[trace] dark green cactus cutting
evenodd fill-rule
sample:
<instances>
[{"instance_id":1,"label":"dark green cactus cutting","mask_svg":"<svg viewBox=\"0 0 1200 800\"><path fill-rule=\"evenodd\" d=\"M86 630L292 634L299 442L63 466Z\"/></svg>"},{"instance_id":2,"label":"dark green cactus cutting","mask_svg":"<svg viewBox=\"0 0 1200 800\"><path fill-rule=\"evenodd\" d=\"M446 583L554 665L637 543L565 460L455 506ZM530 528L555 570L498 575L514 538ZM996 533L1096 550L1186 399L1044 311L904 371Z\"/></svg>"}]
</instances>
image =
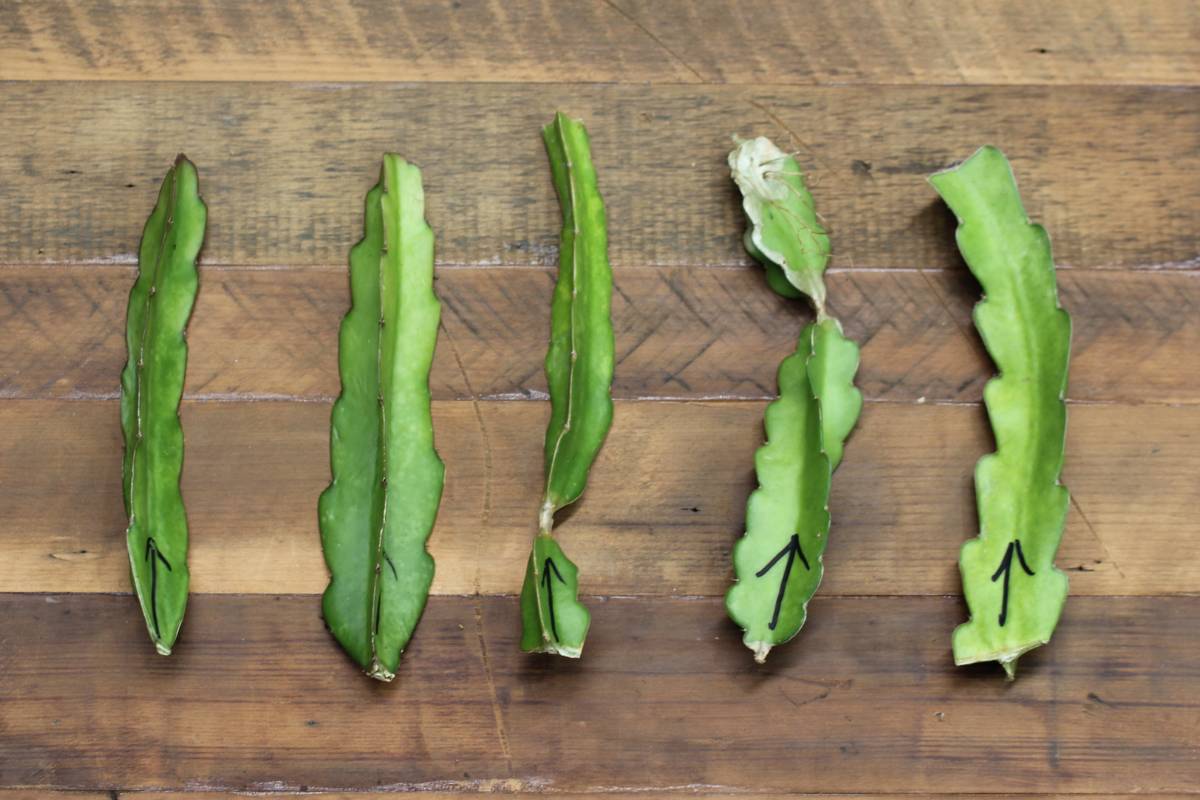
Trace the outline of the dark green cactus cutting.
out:
<instances>
[{"instance_id":1,"label":"dark green cactus cutting","mask_svg":"<svg viewBox=\"0 0 1200 800\"><path fill-rule=\"evenodd\" d=\"M558 277L552 304L550 344L545 362L551 402L551 416L545 439L545 490L539 516L539 528L527 566L521 599L523 626L521 648L528 652L548 652L570 657L580 657L590 622L590 614L578 598L578 572L552 537L555 512L575 501L583 492L590 469L611 424L613 407L610 394L614 359L614 342L610 314L612 277L607 255L606 213L597 185L587 132L582 123L561 113L542 131L563 216Z\"/></svg>"},{"instance_id":2,"label":"dark green cactus cutting","mask_svg":"<svg viewBox=\"0 0 1200 800\"><path fill-rule=\"evenodd\" d=\"M433 291L434 236L424 217L424 197L419 168L390 153L384 157L381 181L366 194L364 237L350 253L351 308L342 321L339 339L339 363L342 391L333 408L330 445L332 481L318 501L322 546L332 578L323 596L324 619L341 646L372 678L392 680L402 654L424 610L435 567L425 547L438 511L445 472L434 446L428 377L435 349L441 306Z\"/></svg>"},{"instance_id":3,"label":"dark green cactus cutting","mask_svg":"<svg viewBox=\"0 0 1200 800\"><path fill-rule=\"evenodd\" d=\"M126 535L133 585L157 652L169 656L179 633L187 602L189 575L187 562L188 524L180 488L184 443L178 412L184 384L188 351L185 334L199 284L195 262L204 240L207 210L198 193L198 177L194 165L181 154L162 182L155 208L146 223L139 250L138 274L128 299L126 334L128 357L121 376L121 417L124 442L123 479L124 506L129 521Z\"/></svg>"},{"instance_id":4,"label":"dark green cactus cutting","mask_svg":"<svg viewBox=\"0 0 1200 800\"><path fill-rule=\"evenodd\" d=\"M957 243L968 266L983 287L984 299L974 308L975 323L1000 373L987 384L983 396L998 448L978 461L975 474L980 536L965 543L960 554L960 569L971 618L953 632L953 651L957 665L998 660L1012 679L1020 655L1049 641L1062 612L1068 589L1067 577L1053 565L1069 505L1069 492L1059 481L1065 453L1066 411L1064 396L1067 384L1071 331L1071 318L1059 305L1050 241L1044 229L1027 218L1009 162L999 149L983 147L960 165L930 176L930 182L958 218Z\"/></svg>"},{"instance_id":5,"label":"dark green cactus cutting","mask_svg":"<svg viewBox=\"0 0 1200 800\"><path fill-rule=\"evenodd\" d=\"M728 614L744 631L743 641L761 663L773 647L794 638L806 620L808 603L820 584L830 521L828 506L832 471L840 464L844 443L861 412L862 396L852 383L859 363L859 346L844 336L840 324L826 312L823 275L829 256L829 240L816 214L798 162L763 137L739 142L728 158L732 176L743 194L743 208L751 225L743 239L749 253L764 265L770 286L788 297L808 296L816 310L816 321L803 329L796 351L782 362L778 372L779 397L768 406L763 421L768 441L756 452L755 465L759 486L748 499L745 534L735 545L733 555L736 581L725 597Z\"/></svg>"}]
</instances>

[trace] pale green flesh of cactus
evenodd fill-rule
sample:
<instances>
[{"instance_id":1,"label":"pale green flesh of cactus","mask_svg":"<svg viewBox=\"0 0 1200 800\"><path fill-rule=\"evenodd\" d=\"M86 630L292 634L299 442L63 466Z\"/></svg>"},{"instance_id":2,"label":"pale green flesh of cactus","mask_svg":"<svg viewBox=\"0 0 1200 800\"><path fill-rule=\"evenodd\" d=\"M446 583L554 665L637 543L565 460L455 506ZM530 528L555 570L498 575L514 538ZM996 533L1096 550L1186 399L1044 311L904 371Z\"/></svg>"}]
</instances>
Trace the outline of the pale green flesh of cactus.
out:
<instances>
[{"instance_id":1,"label":"pale green flesh of cactus","mask_svg":"<svg viewBox=\"0 0 1200 800\"><path fill-rule=\"evenodd\" d=\"M521 599L523 627L521 646L524 651L552 653L569 657L580 657L590 622L590 614L578 599L578 571L551 537L555 512L576 500L583 493L589 470L610 428L613 407L610 394L614 360L614 341L610 314L612 277L607 255L606 211L598 190L587 132L582 123L560 113L542 131L563 216L558 277L551 308L551 336L545 367L551 402L551 416L545 439L545 490L539 514L539 529L527 566Z\"/></svg>"},{"instance_id":2,"label":"pale green flesh of cactus","mask_svg":"<svg viewBox=\"0 0 1200 800\"><path fill-rule=\"evenodd\" d=\"M820 584L830 521L828 506L831 473L840 461L844 442L858 417L863 399L852 383L858 364L858 345L844 337L835 319L809 325L803 332L796 352L783 361L778 373L779 397L769 405L763 419L767 442L756 452L755 469L759 485L747 502L746 534L735 544L733 558L737 580L725 598L730 617L744 630L743 641L761 662L773 646L786 642L797 634L806 620L808 604Z\"/></svg>"},{"instance_id":3,"label":"pale green flesh of cactus","mask_svg":"<svg viewBox=\"0 0 1200 800\"><path fill-rule=\"evenodd\" d=\"M1070 317L1059 305L1049 238L1041 226L1029 223L1009 163L999 149L984 146L960 166L930 176L931 183L958 218L957 243L969 267L982 286L985 297L974 310L975 323L1000 374L985 387L984 398L998 449L978 462L975 475L981 534L963 546L959 564L971 619L954 630L953 649L957 665L996 660L1013 676L1019 655L1048 642L1062 612L1068 588L1066 576L1053 566L1069 503L1068 491L1058 482L1064 458L1066 422L1065 402L1071 331Z\"/></svg>"},{"instance_id":4,"label":"pale green flesh of cactus","mask_svg":"<svg viewBox=\"0 0 1200 800\"><path fill-rule=\"evenodd\" d=\"M744 630L743 641L761 663L772 648L793 638L805 623L808 603L820 584L830 521L828 506L831 473L841 461L844 444L862 409L862 394L852 385L859 361L858 345L845 337L838 322L825 313L823 274L828 259L829 241L817 218L797 162L763 138L739 142L728 161L735 181L743 192L743 205L751 225L744 240L749 253L765 265L768 281L779 294L791 297L807 294L817 310L817 321L803 330L796 352L784 360L778 372L779 398L769 405L763 421L768 442L756 452L755 465L759 486L747 502L746 534L735 544L733 558L737 580L726 596L727 613Z\"/></svg>"},{"instance_id":5,"label":"pale green flesh of cactus","mask_svg":"<svg viewBox=\"0 0 1200 800\"><path fill-rule=\"evenodd\" d=\"M746 534L734 545L733 558L737 581L727 593L726 604L730 616L744 631L744 642L761 662L772 646L788 641L800 630L806 618L808 601L818 588L823 572L823 556L829 527L828 497L831 471L830 460L823 451L818 404L806 368L812 355L813 325L803 331L797 351L782 362L778 374L779 397L769 405L763 418L767 441L755 454L755 470L759 485L747 501Z\"/></svg>"},{"instance_id":6,"label":"pale green flesh of cactus","mask_svg":"<svg viewBox=\"0 0 1200 800\"><path fill-rule=\"evenodd\" d=\"M863 405L862 393L853 384L860 357L858 344L844 336L840 324L831 317L816 324L813 340L813 353L808 365L809 378L818 401L822 427L823 448L831 463L831 469L835 471L841 462L845 441L856 424Z\"/></svg>"},{"instance_id":7,"label":"pale green flesh of cactus","mask_svg":"<svg viewBox=\"0 0 1200 800\"><path fill-rule=\"evenodd\" d=\"M169 655L178 635L186 607L189 578L187 562L188 528L180 487L184 442L178 411L184 384L188 349L184 336L198 287L195 261L204 240L207 210L198 193L198 179L195 167L182 154L164 179L156 205L145 227L139 251L138 276L129 295L126 332L128 359L121 376L121 416L124 441L123 494L128 523L127 545L134 588L157 652Z\"/></svg>"},{"instance_id":8,"label":"pale green flesh of cactus","mask_svg":"<svg viewBox=\"0 0 1200 800\"><path fill-rule=\"evenodd\" d=\"M331 579L322 599L325 622L344 649L372 678L391 680L424 609L435 568L425 546L435 521L443 487L444 467L434 448L428 376L435 348L441 309L433 290L434 236L424 217L424 197L419 168L390 153L385 157L380 182L366 194L364 237L350 252L351 307L340 325L339 362L342 390L332 412L331 449L332 482L318 500L322 544Z\"/></svg>"}]
</instances>

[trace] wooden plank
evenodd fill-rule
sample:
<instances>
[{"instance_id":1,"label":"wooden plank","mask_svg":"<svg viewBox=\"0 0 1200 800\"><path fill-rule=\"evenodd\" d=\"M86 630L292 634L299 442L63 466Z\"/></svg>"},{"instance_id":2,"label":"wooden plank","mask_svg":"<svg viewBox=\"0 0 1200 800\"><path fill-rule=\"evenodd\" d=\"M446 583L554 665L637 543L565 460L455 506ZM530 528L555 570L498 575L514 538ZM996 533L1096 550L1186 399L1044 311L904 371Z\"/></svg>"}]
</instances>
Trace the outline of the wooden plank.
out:
<instances>
[{"instance_id":1,"label":"wooden plank","mask_svg":"<svg viewBox=\"0 0 1200 800\"><path fill-rule=\"evenodd\" d=\"M752 789L745 791L717 791L689 788L685 794L675 791L649 791L628 787L615 791L608 789L596 792L555 792L555 797L564 800L607 800L636 797L640 800L677 800L682 796L698 799L753 796L757 800L779 800L784 797L801 800L911 800L912 793L842 793L832 794L782 791L762 792ZM231 794L222 792L168 792L152 791L93 793L88 792L43 790L0 790L0 800L118 800L122 797L139 800L228 800ZM521 789L519 781L502 779L478 789L473 788L455 792L421 790L421 800L464 800L471 795L486 792L504 793L505 797L528 798L542 798L546 793L539 789ZM1020 793L1020 797L1044 800L1194 800L1195 794L1160 793L1148 794L1066 794L1032 791ZM384 791L327 792L310 790L306 795L323 800L393 800L402 792ZM944 800L1003 800L1011 794L948 794L931 791L928 795ZM255 790L252 796L264 800L294 800L296 792L276 792Z\"/></svg>"},{"instance_id":2,"label":"wooden plank","mask_svg":"<svg viewBox=\"0 0 1200 800\"><path fill-rule=\"evenodd\" d=\"M729 550L742 530L745 499L753 487L752 456L761 439L762 402L619 402L612 431L581 502L559 527L564 546L581 568L585 592L608 595L720 595L729 585ZM183 412L187 448L183 488L193 536L190 561L194 590L202 592L319 593L327 581L317 533L316 498L327 483L328 407L325 403L188 403ZM974 462L992 447L980 407L869 403L833 484L833 528L822 595L958 593L956 561L960 544L977 531L972 478ZM1069 572L1075 595L1200 593L1200 541L1194 509L1200 505L1200 407L1075 406L1071 409L1066 478L1075 498L1058 563ZM0 404L0 424L8 443L0 468L0 515L8 530L0 573L0 591L128 591L119 472L120 437L115 402L6 401ZM433 591L440 594L515 594L534 527L542 467L541 445L548 403L442 402L434 405L437 445L448 467L446 491L430 546L438 564Z\"/></svg>"},{"instance_id":3,"label":"wooden plank","mask_svg":"<svg viewBox=\"0 0 1200 800\"><path fill-rule=\"evenodd\" d=\"M519 654L516 599L434 598L392 686L363 679L320 625L317 598L194 597L177 652L168 661L152 653L137 606L124 596L0 596L0 697L4 710L0 786L296 791L301 789L592 792L638 788L663 791L965 792L983 789L1022 794L1052 788L1067 793L1189 792L1200 782L1196 745L1200 598L1074 598L1051 644L1022 659L1019 681L1007 684L995 668L957 669L950 663L949 632L963 613L953 598L817 599L803 636L758 669L725 619L720 600L589 600L595 617L582 662L553 661Z\"/></svg>"},{"instance_id":4,"label":"wooden plank","mask_svg":"<svg viewBox=\"0 0 1200 800\"><path fill-rule=\"evenodd\" d=\"M756 399L774 396L775 371L811 315L805 304L781 299L767 288L757 268L714 270L626 267L617 270L613 302L618 360L613 392L619 398ZM338 393L337 329L349 300L344 267L268 270L208 267L191 324L187 397L194 399L275 399L330 400ZM1069 398L1082 402L1200 403L1200 374L1190 366L1200 346L1200 272L1062 271L1059 276L1062 303L1075 315ZM852 271L829 275L831 304L850 336L864 344L858 383L870 400L978 401L993 372L969 316L980 290L964 268L950 271ZM0 398L116 398L126 349L121 327L132 268L58 267L0 267L0 386ZM440 270L437 283L444 323L431 380L435 399L543 397L546 389L542 368L555 267Z\"/></svg>"},{"instance_id":5,"label":"wooden plank","mask_svg":"<svg viewBox=\"0 0 1200 800\"><path fill-rule=\"evenodd\" d=\"M135 793L37 790L0 790L0 800L119 800L122 796L145 800L228 800L230 794L221 792L179 792L139 791ZM739 792L714 792L689 790L685 796L696 799L753 796L759 800L778 800L782 798L802 798L806 800L911 800L912 794L852 793L824 794L781 792L762 793L757 791ZM677 800L681 794L671 791L661 792L630 789L625 791L555 793L555 797L564 800L605 800L635 796L641 800ZM306 795L323 800L394 800L399 792L310 792ZM1195 794L1091 794L1084 796L1084 800L1144 800L1149 797L1155 800L1194 800ZM509 781L504 780L482 791L503 792L506 797L537 798L545 796L542 791L514 789ZM462 792L422 791L420 800L462 800L478 791L467 790ZM997 800L1005 795L989 794L937 794L930 795L945 800ZM1050 794L1038 792L1022 792L1021 797L1042 800L1081 800L1078 794ZM297 795L293 792L254 791L253 797L263 800L293 800Z\"/></svg>"},{"instance_id":6,"label":"wooden plank","mask_svg":"<svg viewBox=\"0 0 1200 800\"><path fill-rule=\"evenodd\" d=\"M666 48L708 81L740 83L838 83L866 81L890 84L1024 83L1115 84L1175 83L1194 84L1200 71L1200 53L1195 44L1195 8L1182 2L1155 0L1137 7L1115 2L1009 3L1002 5L929 0L908 3L823 1L799 3L765 0L737 4L739 14L731 14L718 3L665 3L658 0L617 0L629 16Z\"/></svg>"},{"instance_id":7,"label":"wooden plank","mask_svg":"<svg viewBox=\"0 0 1200 800\"><path fill-rule=\"evenodd\" d=\"M1052 232L1058 263L1081 267L1196 265L1200 233L1200 90L1127 88L963 87L829 88L463 84L205 84L41 83L0 83L8 145L0 152L0 263L130 262L162 172L179 149L196 161L211 215L202 264L339 265L361 229L361 203L385 149L398 149L424 168L430 220L438 234L439 263L478 265L554 263L560 218L537 131L560 106L588 121L610 219L612 260L619 266L748 264L741 245L743 218L724 164L732 134L768 134L797 151L815 183L815 201L831 228L836 266L942 268L961 264L953 243L953 220L926 183L926 176L990 141L1010 154L1030 213Z\"/></svg>"},{"instance_id":8,"label":"wooden plank","mask_svg":"<svg viewBox=\"0 0 1200 800\"><path fill-rule=\"evenodd\" d=\"M1194 6L1178 0L1136 4L1074 0L1050 5L1024 0L1004 5L928 0L906 5L818 0L800 5L774 0L730 4L635 0L503 3L492 0L465 0L456 4L335 1L317 4L283 0L246 5L235 0L201 0L181 9L165 0L106 2L83 0L51 6L10 1L0 4L7 24L0 31L0 57L8 80L88 80L533 81L780 83L916 83L1195 84L1200 70L1194 39Z\"/></svg>"},{"instance_id":9,"label":"wooden plank","mask_svg":"<svg viewBox=\"0 0 1200 800\"><path fill-rule=\"evenodd\" d=\"M845 793L831 794L803 792L744 793L722 792L691 788L683 796L678 792L656 792L630 788L625 790L581 793L554 793L554 798L565 800L614 800L634 797L640 800L678 800L679 796L691 798L719 798L723 800L775 800L781 798L812 800L912 800L912 794ZM0 800L113 800L113 794L85 794L77 792L58 792L43 790L33 793L22 790L0 790ZM138 792L130 793L138 800L226 800L234 795L222 792ZM1194 794L1140 794L1082 794L1082 800L1196 800ZM397 792L309 792L320 800L395 800ZM539 789L522 790L516 781L503 780L487 786L486 792L502 792L506 795L527 798L544 795ZM1004 800L1005 794L945 794L932 792L928 795L942 800ZM426 792L422 789L421 800L463 800L464 795L476 793L471 790L460 792ZM1081 794L1045 794L1041 792L1021 792L1021 798L1036 798L1040 800L1081 800ZM261 792L257 789L253 796L265 800L294 800L295 793Z\"/></svg>"}]
</instances>

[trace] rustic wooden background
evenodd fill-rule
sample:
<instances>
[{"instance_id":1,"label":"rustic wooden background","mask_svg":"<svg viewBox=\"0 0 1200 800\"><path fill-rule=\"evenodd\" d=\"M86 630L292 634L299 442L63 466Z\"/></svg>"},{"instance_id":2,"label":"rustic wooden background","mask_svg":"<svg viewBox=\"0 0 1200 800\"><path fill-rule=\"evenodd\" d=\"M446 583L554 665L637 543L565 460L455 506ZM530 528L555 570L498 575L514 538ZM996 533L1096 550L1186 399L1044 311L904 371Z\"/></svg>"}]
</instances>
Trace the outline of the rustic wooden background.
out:
<instances>
[{"instance_id":1,"label":"rustic wooden background","mask_svg":"<svg viewBox=\"0 0 1200 800\"><path fill-rule=\"evenodd\" d=\"M123 0L0 1L0 799L57 793L429 791L445 797L483 791L653 798L671 795L1186 795L1200 789L1200 6L1187 0L699 2L638 0L449 3ZM337 390L336 327L347 303L346 252L359 235L361 201L384 150L398 151L424 167L445 318L432 379L438 443L449 483L431 545L439 567L428 611L393 686L362 678L321 626L318 596L326 580L316 529L315 499L327 480L328 410ZM1020 680L1008 685L997 668L954 669L948 635L963 615L956 550L976 529L971 468L991 444L979 396L992 370L968 316L979 292L952 245L953 222L924 179L990 141L1011 155L1029 211L1052 233L1063 303L1075 317L1066 480L1074 499L1059 560L1073 591L1053 644L1022 659ZM742 215L723 161L733 134L766 134L797 150L833 236L832 304L863 349L864 413L835 482L827 577L802 636L757 668L721 608L774 372L809 313L773 295L741 249ZM610 214L618 357L615 424L584 499L560 533L581 570L595 622L580 663L520 655L515 597L536 514L546 407L542 369L559 220L538 130L559 107L587 121ZM176 656L156 657L128 588L120 495L117 397L125 300L140 231L162 174L181 149L197 163L210 216L183 411L194 589Z\"/></svg>"}]
</instances>

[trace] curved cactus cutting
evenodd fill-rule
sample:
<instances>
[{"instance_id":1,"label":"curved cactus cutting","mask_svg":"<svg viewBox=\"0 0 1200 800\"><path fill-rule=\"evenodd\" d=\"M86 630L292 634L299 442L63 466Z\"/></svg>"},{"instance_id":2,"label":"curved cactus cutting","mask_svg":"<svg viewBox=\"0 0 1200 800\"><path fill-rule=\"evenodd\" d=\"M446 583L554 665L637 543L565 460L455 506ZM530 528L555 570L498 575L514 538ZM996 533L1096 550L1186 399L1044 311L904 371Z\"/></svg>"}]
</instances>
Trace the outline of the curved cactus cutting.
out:
<instances>
[{"instance_id":1,"label":"curved cactus cutting","mask_svg":"<svg viewBox=\"0 0 1200 800\"><path fill-rule=\"evenodd\" d=\"M824 312L826 292L822 277L830 254L829 240L818 218L802 172L794 157L781 151L766 136L744 141L735 137L736 146L728 158L732 176L743 195L743 208L750 224L743 238L746 250L766 268L768 282L777 293L792 298L807 295L820 314Z\"/></svg>"},{"instance_id":2,"label":"curved cactus cutting","mask_svg":"<svg viewBox=\"0 0 1200 800\"><path fill-rule=\"evenodd\" d=\"M129 522L126 535L133 584L157 652L168 656L177 638L186 607L189 577L187 562L188 528L180 487L184 442L178 411L184 384L188 351L185 332L199 285L195 262L203 242L207 210L198 193L198 177L194 165L181 154L162 182L155 208L146 223L139 250L138 275L129 295L126 330L128 358L121 376L121 416L124 441L123 498Z\"/></svg>"},{"instance_id":3,"label":"curved cactus cutting","mask_svg":"<svg viewBox=\"0 0 1200 800\"><path fill-rule=\"evenodd\" d=\"M975 472L981 534L963 545L959 565L971 619L954 630L953 649L957 665L996 660L1014 678L1018 656L1049 641L1065 604L1068 578L1053 565L1070 498L1059 478L1064 458L1066 423L1064 396L1067 380L1071 331L1070 317L1059 305L1049 238L1043 228L1028 221L1009 163L1001 150L984 146L961 165L930 176L930 182L958 218L957 243L969 267L982 286L985 297L974 310L975 323L1000 373L985 387L984 398L997 445L997 451L980 459Z\"/></svg>"},{"instance_id":4,"label":"curved cactus cutting","mask_svg":"<svg viewBox=\"0 0 1200 800\"><path fill-rule=\"evenodd\" d=\"M322 546L332 578L323 596L324 619L343 649L374 678L391 681L425 606L435 567L425 545L435 520L443 488L444 468L434 448L428 378L436 343L441 306L432 289L434 236L424 217L424 198L419 168L390 153L384 157L381 181L366 194L364 236L350 251L351 308L342 321L339 338L339 363L342 391L333 408L330 445L332 481L318 501Z\"/></svg>"},{"instance_id":5,"label":"curved cactus cutting","mask_svg":"<svg viewBox=\"0 0 1200 800\"><path fill-rule=\"evenodd\" d=\"M768 442L756 452L755 465L759 486L748 500L745 536L734 546L733 560L737 579L725 598L729 615L744 631L743 641L761 663L773 647L794 638L806 621L807 607L821 580L830 519L828 508L831 473L840 464L844 443L861 412L862 396L852 383L860 360L858 346L844 336L840 324L826 313L823 275L829 256L829 240L819 221L798 163L763 137L738 143L728 158L732 176L743 193L743 206L751 226L744 237L747 250L766 267L768 282L779 293L788 297L807 295L816 309L817 321L803 329L796 351L782 362L778 373L779 397L768 406L763 420Z\"/></svg>"},{"instance_id":6,"label":"curved cactus cutting","mask_svg":"<svg viewBox=\"0 0 1200 800\"><path fill-rule=\"evenodd\" d=\"M589 612L578 599L577 570L552 537L555 512L575 501L583 492L589 471L611 424L613 407L610 394L614 359L614 342L610 314L612 277L607 255L606 213L597 185L587 132L581 122L560 113L542 132L563 217L558 278L552 302L550 344L544 364L551 398L551 416L545 439L545 490L539 516L539 528L528 563L521 598L523 626L521 646L524 651L553 653L570 657L580 657L590 621Z\"/></svg>"}]
</instances>

